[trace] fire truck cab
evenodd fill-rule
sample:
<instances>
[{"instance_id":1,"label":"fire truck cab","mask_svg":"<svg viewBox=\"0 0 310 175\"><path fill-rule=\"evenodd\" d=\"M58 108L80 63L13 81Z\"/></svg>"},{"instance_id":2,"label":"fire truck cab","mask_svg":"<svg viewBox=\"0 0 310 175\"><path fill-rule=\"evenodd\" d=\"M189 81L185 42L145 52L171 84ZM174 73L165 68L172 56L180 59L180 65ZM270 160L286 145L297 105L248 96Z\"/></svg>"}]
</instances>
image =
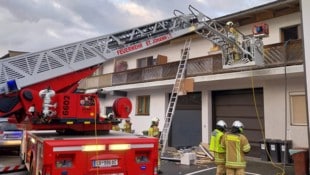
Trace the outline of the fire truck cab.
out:
<instances>
[{"instance_id":1,"label":"fire truck cab","mask_svg":"<svg viewBox=\"0 0 310 175\"><path fill-rule=\"evenodd\" d=\"M110 175L136 175L157 174L158 150L158 139L156 138L137 135L114 131L110 131L110 134L102 136L102 135L95 136L83 135L59 135L56 131L48 130L43 131L29 131L25 133L22 142L21 156L28 170L30 175L74 175L78 174L89 175L101 174Z\"/></svg>"}]
</instances>

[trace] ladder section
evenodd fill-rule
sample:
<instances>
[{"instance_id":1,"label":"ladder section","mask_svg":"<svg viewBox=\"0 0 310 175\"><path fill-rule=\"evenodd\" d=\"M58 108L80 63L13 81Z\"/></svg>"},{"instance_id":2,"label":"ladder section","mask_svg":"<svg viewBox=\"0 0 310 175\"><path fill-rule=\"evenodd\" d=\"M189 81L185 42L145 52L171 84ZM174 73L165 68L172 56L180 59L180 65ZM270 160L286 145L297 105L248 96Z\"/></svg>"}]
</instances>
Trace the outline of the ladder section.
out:
<instances>
[{"instance_id":1,"label":"ladder section","mask_svg":"<svg viewBox=\"0 0 310 175\"><path fill-rule=\"evenodd\" d=\"M196 22L203 25L202 29L196 30L196 33L205 38L209 40L213 43L221 48L223 56L223 68L227 68L234 67L250 65L263 65L263 44L261 38L252 37L250 36L246 36L236 29L233 29L235 33L232 33L228 28L223 26L215 20L212 19L201 12L197 10L197 9L190 5L189 10L196 18ZM176 12L183 14L182 19L187 22L189 16L184 15L184 13L176 10Z\"/></svg>"},{"instance_id":2,"label":"ladder section","mask_svg":"<svg viewBox=\"0 0 310 175\"><path fill-rule=\"evenodd\" d=\"M160 142L162 145L161 156L164 156L166 151L168 141L168 137L172 121L176 106L178 98L178 94L181 89L182 83L183 79L184 80L186 68L187 66L187 61L189 57L189 53L190 49L191 39L185 41L185 43L182 51L181 58L176 75L175 81L169 101L168 106L166 111L164 127L160 136Z\"/></svg>"},{"instance_id":3,"label":"ladder section","mask_svg":"<svg viewBox=\"0 0 310 175\"><path fill-rule=\"evenodd\" d=\"M172 39L194 31L196 27L182 20L178 17L174 17L169 19L168 19L120 32L106 35L78 42L38 52L20 55L18 56L0 60L0 91L5 88L7 81L11 80L15 80L19 89L36 83L54 78L103 63L107 60L142 50L168 41ZM193 15L189 13L188 18L192 18Z\"/></svg>"}]
</instances>

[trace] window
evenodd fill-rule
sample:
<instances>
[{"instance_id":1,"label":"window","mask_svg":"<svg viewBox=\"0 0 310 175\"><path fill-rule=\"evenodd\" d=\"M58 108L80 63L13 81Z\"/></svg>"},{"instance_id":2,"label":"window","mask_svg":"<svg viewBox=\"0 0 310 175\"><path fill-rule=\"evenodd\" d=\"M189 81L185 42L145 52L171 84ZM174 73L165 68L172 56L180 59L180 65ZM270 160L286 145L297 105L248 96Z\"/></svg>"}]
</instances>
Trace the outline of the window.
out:
<instances>
[{"instance_id":1,"label":"window","mask_svg":"<svg viewBox=\"0 0 310 175\"><path fill-rule=\"evenodd\" d=\"M136 114L139 115L149 115L150 107L150 96L138 96L137 99L137 105Z\"/></svg>"},{"instance_id":2,"label":"window","mask_svg":"<svg viewBox=\"0 0 310 175\"><path fill-rule=\"evenodd\" d=\"M300 25L295 25L297 26L292 26L284 28L281 29L281 38L283 42L290 40L294 40L299 39L301 38Z\"/></svg>"},{"instance_id":3,"label":"window","mask_svg":"<svg viewBox=\"0 0 310 175\"><path fill-rule=\"evenodd\" d=\"M290 102L291 120L291 124L294 125L306 125L307 123L306 105L306 98L305 93L301 92L293 92L295 93L290 93Z\"/></svg>"},{"instance_id":4,"label":"window","mask_svg":"<svg viewBox=\"0 0 310 175\"><path fill-rule=\"evenodd\" d=\"M148 57L137 59L137 68L141 68L150 66L154 65L154 63L153 56L150 56Z\"/></svg>"},{"instance_id":5,"label":"window","mask_svg":"<svg viewBox=\"0 0 310 175\"><path fill-rule=\"evenodd\" d=\"M115 72L117 72L126 71L128 68L128 63L126 61L120 60L121 61L116 61L115 66Z\"/></svg>"},{"instance_id":6,"label":"window","mask_svg":"<svg viewBox=\"0 0 310 175\"><path fill-rule=\"evenodd\" d=\"M108 106L104 109L106 109L106 112L105 113L107 117L109 113L113 113L113 107L112 106Z\"/></svg>"}]
</instances>

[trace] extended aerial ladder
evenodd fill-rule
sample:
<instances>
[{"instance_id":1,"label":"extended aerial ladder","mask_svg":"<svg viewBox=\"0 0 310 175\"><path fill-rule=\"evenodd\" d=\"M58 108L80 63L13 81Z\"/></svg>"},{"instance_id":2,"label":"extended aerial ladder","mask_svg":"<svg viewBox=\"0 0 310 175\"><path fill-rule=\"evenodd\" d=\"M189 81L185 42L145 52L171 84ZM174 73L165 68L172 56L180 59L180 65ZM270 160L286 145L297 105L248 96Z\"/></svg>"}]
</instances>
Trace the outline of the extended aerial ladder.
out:
<instances>
[{"instance_id":1,"label":"extended aerial ladder","mask_svg":"<svg viewBox=\"0 0 310 175\"><path fill-rule=\"evenodd\" d=\"M207 16L192 6L190 4L188 8L192 15L196 17L195 19L197 23L202 25L203 27L194 31L198 34L204 38L209 40L216 45L220 47L222 52L223 64L223 68L229 68L247 66L260 65L264 65L263 58L263 48L262 35L254 36L247 36L235 29L234 29L238 36L240 36L240 39L234 37L233 34L228 28L222 25L217 21ZM178 10L174 11L175 16L180 16L183 21L187 22L192 21L192 17L188 18L189 16Z\"/></svg>"},{"instance_id":2,"label":"extended aerial ladder","mask_svg":"<svg viewBox=\"0 0 310 175\"><path fill-rule=\"evenodd\" d=\"M81 105L85 105L81 111L90 116L85 116L79 120L76 115L81 114L77 112L71 116L71 111L78 111L69 106L69 99L72 101L66 93L74 93L78 86L78 82L82 79L92 74L100 64L110 59L140 51L189 33L201 28L203 24L196 25L195 23L188 21L184 21L178 17L171 18L121 32L106 35L74 43L42 51L25 54L18 56L0 60L0 117L5 117L16 118L17 122L21 122L28 118L32 126L40 124L55 124L53 129L60 129L67 126L57 125L57 121L65 123L69 120L73 128L71 120L75 118L80 122L95 123L100 124L100 121L96 121L99 117L99 107L95 107L98 102L94 96L84 96L74 97L74 101L81 101ZM63 98L61 104L52 103L54 96L60 93L65 94L56 99ZM33 129L49 129L51 125L41 126L43 127L38 127ZM191 19L196 18L191 13L186 19ZM130 106L128 105L124 111L128 113ZM58 107L62 109L58 111L54 109ZM43 120L32 119L34 118L43 118ZM92 108L96 113L91 112ZM53 118L54 122L48 119ZM85 120L90 117L92 120ZM39 100L42 104L38 105ZM86 128L78 128L84 130Z\"/></svg>"},{"instance_id":3,"label":"extended aerial ladder","mask_svg":"<svg viewBox=\"0 0 310 175\"><path fill-rule=\"evenodd\" d=\"M62 111L57 112L66 115L66 119L59 118L53 109L61 104L51 104L54 95L61 93L74 93L78 86L78 82L82 79L92 74L98 66L107 60L146 49L194 31L205 38L222 47L223 56L223 67L228 66L240 65L259 64L262 57L262 44L260 38L247 37L240 43L230 39L225 28L196 9L189 5L190 14L187 15L179 11L174 11L182 14L175 17L128 30L82 41L46 50L22 55L0 60L0 117L15 117L18 122L23 121L26 117L31 118L34 114L38 117L42 116L47 117L53 116L58 121L64 121L77 117L68 115L69 108L66 94L62 96L63 100L61 105ZM232 58L230 49L232 46L237 48L242 59L238 62ZM88 104L97 104L98 100L94 100L95 97L78 96L76 101L80 101L86 104L83 98L87 98ZM88 113L94 120L99 114ZM39 100L44 101L43 104L37 105ZM100 111L98 107L93 107L96 112ZM85 112L87 108L85 106L83 111ZM51 122L45 119L43 121ZM84 116L83 120L88 117Z\"/></svg>"},{"instance_id":4,"label":"extended aerial ladder","mask_svg":"<svg viewBox=\"0 0 310 175\"><path fill-rule=\"evenodd\" d=\"M19 88L26 87L47 80L94 66L116 57L135 52L154 46L178 37L196 30L202 26L193 25L193 23L186 22L177 17L168 19L146 25L121 32L115 33L70 44L38 52L31 53L5 59L0 61L0 84L1 90L5 90L7 81L11 80L15 80ZM193 15L184 15L189 19L193 18Z\"/></svg>"}]
</instances>

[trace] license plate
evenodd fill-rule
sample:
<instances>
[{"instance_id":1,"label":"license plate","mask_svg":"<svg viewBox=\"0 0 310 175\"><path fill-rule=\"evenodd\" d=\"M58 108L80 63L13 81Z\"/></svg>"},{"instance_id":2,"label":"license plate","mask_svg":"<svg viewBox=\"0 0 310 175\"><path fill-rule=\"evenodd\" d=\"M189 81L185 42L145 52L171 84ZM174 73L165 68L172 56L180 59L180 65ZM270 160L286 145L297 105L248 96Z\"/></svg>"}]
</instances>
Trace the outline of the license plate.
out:
<instances>
[{"instance_id":1,"label":"license plate","mask_svg":"<svg viewBox=\"0 0 310 175\"><path fill-rule=\"evenodd\" d=\"M6 135L5 138L12 139L22 138L19 136L21 135Z\"/></svg>"},{"instance_id":2,"label":"license plate","mask_svg":"<svg viewBox=\"0 0 310 175\"><path fill-rule=\"evenodd\" d=\"M92 164L94 168L95 167L109 167L118 166L118 160L116 159L110 159L108 160L94 160Z\"/></svg>"}]
</instances>

